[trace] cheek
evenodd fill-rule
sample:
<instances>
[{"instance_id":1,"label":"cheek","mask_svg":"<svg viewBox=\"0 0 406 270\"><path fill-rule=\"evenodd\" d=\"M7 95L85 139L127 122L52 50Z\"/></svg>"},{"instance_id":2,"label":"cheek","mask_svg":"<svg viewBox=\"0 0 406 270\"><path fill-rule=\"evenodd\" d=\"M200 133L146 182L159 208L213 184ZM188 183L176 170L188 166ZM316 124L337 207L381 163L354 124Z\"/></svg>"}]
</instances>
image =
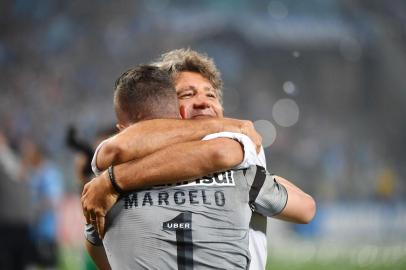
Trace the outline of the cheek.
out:
<instances>
[{"instance_id":1,"label":"cheek","mask_svg":"<svg viewBox=\"0 0 406 270\"><path fill-rule=\"evenodd\" d=\"M218 103L214 104L212 105L214 106L212 106L215 112L218 117L223 117L223 107Z\"/></svg>"}]
</instances>

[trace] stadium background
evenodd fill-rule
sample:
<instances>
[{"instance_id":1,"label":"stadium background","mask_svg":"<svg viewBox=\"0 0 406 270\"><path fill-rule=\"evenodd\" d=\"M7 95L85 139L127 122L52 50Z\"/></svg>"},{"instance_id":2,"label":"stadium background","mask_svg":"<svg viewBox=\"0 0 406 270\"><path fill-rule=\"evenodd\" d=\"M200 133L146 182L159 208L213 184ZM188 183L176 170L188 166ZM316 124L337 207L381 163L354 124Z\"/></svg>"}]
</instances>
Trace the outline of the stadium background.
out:
<instances>
[{"instance_id":1,"label":"stadium background","mask_svg":"<svg viewBox=\"0 0 406 270\"><path fill-rule=\"evenodd\" d=\"M80 137L92 142L97 131L113 123L112 94L114 79L128 67L147 62L172 49L190 47L213 57L225 80L224 105L227 116L253 120L263 136L268 162L272 171L289 179L314 196L318 203L318 213L311 225L297 226L272 220L269 227L269 269L399 269L406 266L406 183L406 140L405 106L406 102L406 5L405 1L296 0L272 1L258 0L188 1L184 0L142 1L37 1L0 1L0 127L14 147L22 137L30 135L44 145L63 173L65 186L65 202L60 211L62 223L60 238L63 251L60 269L78 269L82 263L81 252L82 233L78 221L82 222L78 199L79 189L74 173L73 152L66 147L65 138L68 125L73 124L78 128Z\"/></svg>"}]
</instances>

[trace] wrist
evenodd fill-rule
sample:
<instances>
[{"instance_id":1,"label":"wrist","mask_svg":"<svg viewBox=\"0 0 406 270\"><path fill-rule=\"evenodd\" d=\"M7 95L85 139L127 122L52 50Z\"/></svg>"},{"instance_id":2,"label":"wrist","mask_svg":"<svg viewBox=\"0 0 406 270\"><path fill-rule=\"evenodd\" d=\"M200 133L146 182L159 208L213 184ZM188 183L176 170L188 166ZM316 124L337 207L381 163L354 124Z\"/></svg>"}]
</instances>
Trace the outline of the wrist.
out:
<instances>
[{"instance_id":1,"label":"wrist","mask_svg":"<svg viewBox=\"0 0 406 270\"><path fill-rule=\"evenodd\" d=\"M218 132L225 132L223 131L229 132L242 133L242 135L245 128L244 125L244 121L236 119L228 118L224 118L220 120L219 120L222 125L221 130Z\"/></svg>"},{"instance_id":2,"label":"wrist","mask_svg":"<svg viewBox=\"0 0 406 270\"><path fill-rule=\"evenodd\" d=\"M196 130L198 130L202 132L203 137L208 134L217 133L221 132L225 130L227 126L226 122L224 119L212 118L205 118L207 119L191 120L190 120L193 124Z\"/></svg>"},{"instance_id":3,"label":"wrist","mask_svg":"<svg viewBox=\"0 0 406 270\"><path fill-rule=\"evenodd\" d=\"M105 170L102 175L103 177L105 189L105 194L108 195L118 196L117 197L120 195L114 188L110 180L109 174L107 170Z\"/></svg>"},{"instance_id":4,"label":"wrist","mask_svg":"<svg viewBox=\"0 0 406 270\"><path fill-rule=\"evenodd\" d=\"M118 184L115 177L114 170L114 166L112 165L110 166L109 166L108 170L107 170L110 182L112 186L116 193L121 194L125 193L124 192Z\"/></svg>"}]
</instances>

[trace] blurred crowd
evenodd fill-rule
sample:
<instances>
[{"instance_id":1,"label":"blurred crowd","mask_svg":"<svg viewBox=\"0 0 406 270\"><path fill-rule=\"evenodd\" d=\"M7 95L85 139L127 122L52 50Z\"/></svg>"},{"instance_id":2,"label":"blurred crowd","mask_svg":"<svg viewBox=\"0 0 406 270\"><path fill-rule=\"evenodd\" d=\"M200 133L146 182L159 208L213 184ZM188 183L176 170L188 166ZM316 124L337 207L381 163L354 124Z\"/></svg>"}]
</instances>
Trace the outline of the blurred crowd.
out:
<instances>
[{"instance_id":1,"label":"blurred crowd","mask_svg":"<svg viewBox=\"0 0 406 270\"><path fill-rule=\"evenodd\" d=\"M406 123L404 119L406 99L404 72L406 68L406 5L402 0L388 1L316 1L215 0L197 1L176 0L154 1L115 1L103 3L96 1L39 1L18 0L0 2L0 78L1 216L2 224L18 223L27 237L54 239L54 210L62 194L80 192L82 182L76 180L74 151L66 144L73 127L91 149L100 130L114 126L112 95L114 80L129 67L150 61L169 50L189 46L214 58L225 80L224 98L225 116L248 119L257 123L267 144L266 153L271 170L292 180L318 200L327 202L367 200L391 202L401 200L406 195L406 142ZM85 164L81 157L76 162Z\"/></svg>"}]
</instances>

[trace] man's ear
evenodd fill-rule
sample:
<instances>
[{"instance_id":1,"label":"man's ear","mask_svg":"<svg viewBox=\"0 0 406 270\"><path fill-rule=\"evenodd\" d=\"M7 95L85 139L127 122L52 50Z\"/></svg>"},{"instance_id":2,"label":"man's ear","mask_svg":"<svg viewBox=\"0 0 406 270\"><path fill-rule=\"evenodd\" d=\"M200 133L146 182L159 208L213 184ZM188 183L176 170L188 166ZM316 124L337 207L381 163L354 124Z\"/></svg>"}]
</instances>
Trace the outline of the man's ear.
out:
<instances>
[{"instance_id":1,"label":"man's ear","mask_svg":"<svg viewBox=\"0 0 406 270\"><path fill-rule=\"evenodd\" d=\"M179 108L179 112L182 119L186 119L186 110L185 106L180 106Z\"/></svg>"}]
</instances>

